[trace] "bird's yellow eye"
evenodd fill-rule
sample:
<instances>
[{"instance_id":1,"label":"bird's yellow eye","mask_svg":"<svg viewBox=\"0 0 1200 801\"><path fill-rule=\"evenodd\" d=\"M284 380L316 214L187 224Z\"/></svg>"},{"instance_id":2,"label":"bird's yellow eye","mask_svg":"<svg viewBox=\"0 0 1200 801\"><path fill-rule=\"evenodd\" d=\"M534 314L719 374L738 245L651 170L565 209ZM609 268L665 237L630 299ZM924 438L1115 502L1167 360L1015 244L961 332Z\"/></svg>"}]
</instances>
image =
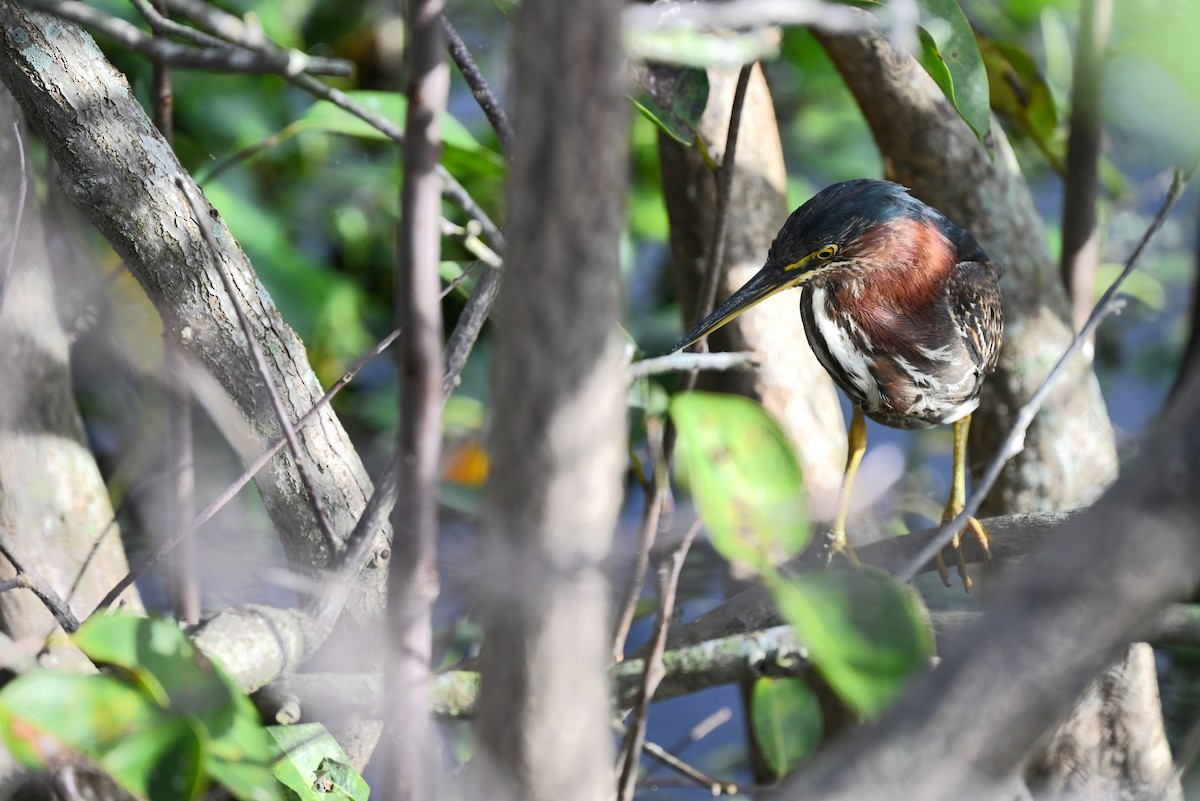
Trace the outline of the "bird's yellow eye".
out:
<instances>
[{"instance_id":1,"label":"bird's yellow eye","mask_svg":"<svg viewBox=\"0 0 1200 801\"><path fill-rule=\"evenodd\" d=\"M816 257L820 260L828 260L834 256L838 251L838 245L834 244L828 244L816 253Z\"/></svg>"}]
</instances>

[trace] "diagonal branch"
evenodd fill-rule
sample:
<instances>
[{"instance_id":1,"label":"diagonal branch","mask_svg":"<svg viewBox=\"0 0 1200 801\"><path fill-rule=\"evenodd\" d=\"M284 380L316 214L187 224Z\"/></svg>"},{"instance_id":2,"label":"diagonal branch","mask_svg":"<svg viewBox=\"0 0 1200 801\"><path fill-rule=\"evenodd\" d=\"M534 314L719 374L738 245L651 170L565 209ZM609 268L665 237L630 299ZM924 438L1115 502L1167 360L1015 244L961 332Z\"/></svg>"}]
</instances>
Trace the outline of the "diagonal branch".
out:
<instances>
[{"instance_id":1,"label":"diagonal branch","mask_svg":"<svg viewBox=\"0 0 1200 801\"><path fill-rule=\"evenodd\" d=\"M466 82L477 102L494 129L505 153L511 156L515 135L503 107L472 57L468 48L448 18L443 14L442 25L448 51Z\"/></svg>"},{"instance_id":2,"label":"diagonal branch","mask_svg":"<svg viewBox=\"0 0 1200 801\"><path fill-rule=\"evenodd\" d=\"M25 586L33 592L53 615L66 633L73 633L79 629L80 622L68 605L58 594L33 568L28 561L17 554L14 544L8 534L0 528L0 553L10 562Z\"/></svg>"},{"instance_id":3,"label":"diagonal branch","mask_svg":"<svg viewBox=\"0 0 1200 801\"><path fill-rule=\"evenodd\" d=\"M1134 270L1145 248L1160 228L1195 173L1195 168L1186 176L1177 172L1162 205L1126 262L1122 272L1097 303L1087 321L1034 393L1019 410L1007 436L989 464L987 469L976 483L963 511L940 529L938 535L908 563L895 574L900 581L910 581L927 561L943 549L977 512L984 499L995 484L1008 461L1022 449L1025 435L1034 418L1056 383L1065 373L1066 367L1090 339L1095 330L1103 319L1118 309L1122 301L1117 296L1120 287Z\"/></svg>"}]
</instances>

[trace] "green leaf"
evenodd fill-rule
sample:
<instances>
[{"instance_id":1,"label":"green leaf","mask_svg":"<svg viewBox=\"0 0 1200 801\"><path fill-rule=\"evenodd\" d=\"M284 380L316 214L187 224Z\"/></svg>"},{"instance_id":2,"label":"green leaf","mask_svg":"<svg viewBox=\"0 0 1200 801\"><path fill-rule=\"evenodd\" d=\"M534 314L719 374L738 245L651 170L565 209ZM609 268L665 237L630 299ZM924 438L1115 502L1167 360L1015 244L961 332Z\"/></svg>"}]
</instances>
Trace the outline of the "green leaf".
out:
<instances>
[{"instance_id":1,"label":"green leaf","mask_svg":"<svg viewBox=\"0 0 1200 801\"><path fill-rule=\"evenodd\" d=\"M239 801L274 801L282 798L282 789L273 776L273 754L270 737L260 721L254 706L246 696L239 694L231 726L220 732L209 732L212 737L209 747L206 769L211 777L227 789Z\"/></svg>"},{"instance_id":2,"label":"green leaf","mask_svg":"<svg viewBox=\"0 0 1200 801\"><path fill-rule=\"evenodd\" d=\"M758 403L741 396L695 392L673 397L669 410L677 428L679 456L688 470L699 513L705 523L714 547L727 560L749 564L760 572L803 551L811 536L799 464L788 440L776 423Z\"/></svg>"},{"instance_id":3,"label":"green leaf","mask_svg":"<svg viewBox=\"0 0 1200 801\"><path fill-rule=\"evenodd\" d=\"M644 64L633 67L638 90L630 100L638 111L661 130L683 144L690 145L694 143L696 136L695 132L708 101L710 88L707 72L703 69L660 64Z\"/></svg>"},{"instance_id":4,"label":"green leaf","mask_svg":"<svg viewBox=\"0 0 1200 801\"><path fill-rule=\"evenodd\" d=\"M505 174L507 163L501 155L481 144L459 120L447 113L441 116L441 132L444 151L443 158L460 158L483 174L496 176ZM393 141L376 128L353 114L325 100L317 100L296 123L304 129L382 141ZM395 123L403 129L407 110L407 98L400 93L362 90L345 92L350 98Z\"/></svg>"},{"instance_id":5,"label":"green leaf","mask_svg":"<svg viewBox=\"0 0 1200 801\"><path fill-rule=\"evenodd\" d=\"M868 568L849 570L826 570L773 581L772 592L785 619L792 624L809 651L810 660L833 689L852 710L871 718L891 703L915 672L926 667L933 652L932 632L919 599L911 589L900 584L885 573Z\"/></svg>"},{"instance_id":6,"label":"green leaf","mask_svg":"<svg viewBox=\"0 0 1200 801\"><path fill-rule=\"evenodd\" d=\"M247 801L268 801L279 797L278 787L271 776L271 753L268 739L252 703L208 657L194 647L174 621L126 615L90 618L74 637L75 642L93 661L116 668L143 689L157 704L179 718L193 719L207 738L203 771L238 798Z\"/></svg>"},{"instance_id":7,"label":"green leaf","mask_svg":"<svg viewBox=\"0 0 1200 801\"><path fill-rule=\"evenodd\" d=\"M146 618L129 615L91 617L73 637L76 644L94 663L118 668L133 679L161 706L182 714L194 714L204 719L206 724L219 729L229 725L237 690L230 685L207 658L196 650L175 622L161 618Z\"/></svg>"},{"instance_id":8,"label":"green leaf","mask_svg":"<svg viewBox=\"0 0 1200 801\"><path fill-rule=\"evenodd\" d=\"M193 799L200 796L205 786L199 768L203 755L203 736L188 718L170 714L134 684L109 674L85 676L37 670L18 676L0 691L0 733L10 753L26 766L42 767L74 757L97 765L125 789L140 799Z\"/></svg>"},{"instance_id":9,"label":"green leaf","mask_svg":"<svg viewBox=\"0 0 1200 801\"><path fill-rule=\"evenodd\" d=\"M340 746L322 725L314 723L294 726L276 726L267 729L273 739L277 761L274 773L277 779L294 793L294 797L303 801L333 799L348 801L366 801L371 789L349 763L349 759Z\"/></svg>"},{"instance_id":10,"label":"green leaf","mask_svg":"<svg viewBox=\"0 0 1200 801\"><path fill-rule=\"evenodd\" d=\"M921 9L920 44L918 59L954 107L982 141L990 126L988 77L971 27L956 0L917 0Z\"/></svg>"},{"instance_id":11,"label":"green leaf","mask_svg":"<svg viewBox=\"0 0 1200 801\"><path fill-rule=\"evenodd\" d=\"M146 797L153 799L193 799L201 797L208 784L203 768L205 760L205 740L202 728L191 717L175 717L154 728L132 733L120 739L103 757L103 767L111 776L145 776L147 783Z\"/></svg>"},{"instance_id":12,"label":"green leaf","mask_svg":"<svg viewBox=\"0 0 1200 801\"><path fill-rule=\"evenodd\" d=\"M815 750L823 735L823 719L819 702L809 685L801 679L787 677L777 678L766 677L758 680L754 685L751 698L751 719L756 741L768 766L778 779L784 776Z\"/></svg>"},{"instance_id":13,"label":"green leaf","mask_svg":"<svg viewBox=\"0 0 1200 801\"><path fill-rule=\"evenodd\" d=\"M455 261L439 261L439 274L442 280L447 286L460 278L465 271L464 263ZM479 272L461 281L452 292L465 299L469 297L477 282Z\"/></svg>"},{"instance_id":14,"label":"green leaf","mask_svg":"<svg viewBox=\"0 0 1200 801\"><path fill-rule=\"evenodd\" d=\"M519 0L492 0L493 5L511 22L516 23L520 8L520 4Z\"/></svg>"},{"instance_id":15,"label":"green leaf","mask_svg":"<svg viewBox=\"0 0 1200 801\"><path fill-rule=\"evenodd\" d=\"M1064 173L1065 139L1059 125L1058 110L1051 90L1037 63L1026 51L1017 45L989 38L977 33L976 38L987 73L991 108L1015 131L1031 140L1060 174Z\"/></svg>"}]
</instances>

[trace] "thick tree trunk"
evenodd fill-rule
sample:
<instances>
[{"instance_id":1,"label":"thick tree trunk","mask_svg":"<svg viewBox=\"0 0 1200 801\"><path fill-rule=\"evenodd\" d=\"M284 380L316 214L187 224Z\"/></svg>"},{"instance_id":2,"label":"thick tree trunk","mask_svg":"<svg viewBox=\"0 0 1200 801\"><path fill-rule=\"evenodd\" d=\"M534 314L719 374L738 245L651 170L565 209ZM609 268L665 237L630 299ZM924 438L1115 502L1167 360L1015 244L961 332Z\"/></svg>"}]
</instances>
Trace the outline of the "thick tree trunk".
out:
<instances>
[{"instance_id":1,"label":"thick tree trunk","mask_svg":"<svg viewBox=\"0 0 1200 801\"><path fill-rule=\"evenodd\" d=\"M107 62L89 36L74 25L43 14L27 12L18 2L0 0L0 75L57 161L65 192L120 254L163 318L167 337L213 376L246 419L248 436L238 432L230 440L245 459L254 458L282 434L262 377L257 374L232 304L214 270L227 270L268 357L270 376L293 420L309 410L321 395L321 388L308 363L304 345L284 321L216 212L209 211L222 250L215 265L174 179L187 174L133 96L124 77ZM371 483L339 420L327 405L317 421L299 434L335 532L342 536L351 530L371 491ZM317 574L331 556L290 455L284 450L261 474L256 483L293 566ZM383 612L387 531L379 532L378 555L362 573L347 607L350 619L369 627Z\"/></svg>"},{"instance_id":2,"label":"thick tree trunk","mask_svg":"<svg viewBox=\"0 0 1200 801\"><path fill-rule=\"evenodd\" d=\"M59 319L56 290L42 227L40 209L31 183L26 195L20 232L14 228L20 195L21 167L14 125L20 114L12 96L0 86L0 221L0 282L4 272L12 236L18 237L12 271L0 313L0 525L18 552L82 619L128 570L120 534L103 480L87 443L71 385L68 338ZM58 626L51 615L29 589L0 593L0 626L12 638L42 640ZM131 591L126 600L135 610L141 607L136 591ZM60 643L49 652L54 656L75 650ZM0 577L11 578L15 572L5 559Z\"/></svg>"},{"instance_id":3,"label":"thick tree trunk","mask_svg":"<svg viewBox=\"0 0 1200 801\"><path fill-rule=\"evenodd\" d=\"M489 484L483 599L484 629L479 735L491 769L482 790L489 797L552 801L608 801L614 790L609 688L605 666L609 660L608 584L604 572L620 500L625 444L622 351L617 332L619 272L618 247L626 172L627 103L621 94L620 0L563 3L558 0L525 0L516 39L515 149L509 194L508 250L497 309L505 324L497 329L494 364L493 467Z\"/></svg>"},{"instance_id":4,"label":"thick tree trunk","mask_svg":"<svg viewBox=\"0 0 1200 801\"><path fill-rule=\"evenodd\" d=\"M802 328L796 293L786 293L757 305L753 312L739 317L709 337L713 351L749 351L757 354L760 365L754 369L701 375L700 388L744 394L760 400L788 434L799 455L810 496L831 517L846 454L845 426L834 384L814 357ZM760 69L755 67L747 90L729 208L729 225L722 276L718 288L718 300L729 296L761 268L773 238L789 214L786 196L786 173L778 127L769 89ZM699 319L695 309L711 243L716 196L716 176L697 150L660 134L663 190L670 219L672 253L677 271L686 328ZM697 131L719 162L724 149L737 71L709 70L710 95Z\"/></svg>"}]
</instances>

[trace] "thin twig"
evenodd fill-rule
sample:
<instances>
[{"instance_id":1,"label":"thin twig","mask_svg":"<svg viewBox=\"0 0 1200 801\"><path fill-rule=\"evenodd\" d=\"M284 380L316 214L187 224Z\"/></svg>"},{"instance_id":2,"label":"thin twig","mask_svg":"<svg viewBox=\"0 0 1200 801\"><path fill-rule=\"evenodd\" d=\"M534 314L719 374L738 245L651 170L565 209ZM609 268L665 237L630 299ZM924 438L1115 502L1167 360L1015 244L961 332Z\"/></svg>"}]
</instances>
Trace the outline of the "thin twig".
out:
<instances>
[{"instance_id":1,"label":"thin twig","mask_svg":"<svg viewBox=\"0 0 1200 801\"><path fill-rule=\"evenodd\" d=\"M224 40L196 28L184 25L168 18L163 10L155 7L154 3L149 0L130 0L153 32L160 37L175 37L206 48L226 48L229 44Z\"/></svg>"},{"instance_id":2,"label":"thin twig","mask_svg":"<svg viewBox=\"0 0 1200 801\"><path fill-rule=\"evenodd\" d=\"M326 590L309 605L308 613L313 622L313 634L306 639L306 658L311 657L330 634L345 605L357 576L370 560L375 540L374 534L384 526L395 505L400 468L400 451L395 449L384 470L375 483L375 488L354 529L348 536L337 573L325 582ZM379 558L390 558L390 552L384 551Z\"/></svg>"},{"instance_id":3,"label":"thin twig","mask_svg":"<svg viewBox=\"0 0 1200 801\"><path fill-rule=\"evenodd\" d=\"M375 488L354 529L347 538L341 557L337 574L326 582L326 592L310 604L308 613L313 622L313 632L307 641L307 656L311 656L330 634L347 601L355 579L372 557L374 533L384 525L395 504L400 464L400 452L394 450L384 470L375 482ZM443 371L448 377L453 369L456 375L461 373L462 364L452 365L450 353L447 347ZM453 289L453 284L442 291L441 300ZM442 406L449 396L443 386ZM382 559L390 558L390 552L377 555ZM494 271L485 271L482 281Z\"/></svg>"},{"instance_id":4,"label":"thin twig","mask_svg":"<svg viewBox=\"0 0 1200 801\"><path fill-rule=\"evenodd\" d=\"M293 123L217 161L206 170L198 173L194 178L195 182L202 186L214 179L224 172L252 158L259 153L271 148L293 135L300 123Z\"/></svg>"},{"instance_id":5,"label":"thin twig","mask_svg":"<svg viewBox=\"0 0 1200 801\"><path fill-rule=\"evenodd\" d=\"M640 755L645 745L650 703L665 674L663 655L666 649L667 636L674 611L680 574L688 551L702 525L698 519L689 529L682 539L663 559L659 567L660 603L659 614L633 712L633 720L627 731L622 751L623 761L618 792L618 801L632 801L640 763Z\"/></svg>"},{"instance_id":6,"label":"thin twig","mask_svg":"<svg viewBox=\"0 0 1200 801\"><path fill-rule=\"evenodd\" d=\"M287 439L281 436L266 450L233 482L182 530L176 532L162 543L119 581L100 602L92 614L108 609L124 591L174 549L193 535L232 500L287 444ZM399 337L400 332L397 328L372 348L315 403L295 424L294 429L299 432L316 419L323 408L371 362L385 350Z\"/></svg>"},{"instance_id":7,"label":"thin twig","mask_svg":"<svg viewBox=\"0 0 1200 801\"><path fill-rule=\"evenodd\" d=\"M442 28L446 38L447 49L480 107L495 131L504 152L511 158L515 136L503 107L472 57L468 48L448 18L442 14Z\"/></svg>"},{"instance_id":8,"label":"thin twig","mask_svg":"<svg viewBox=\"0 0 1200 801\"><path fill-rule=\"evenodd\" d=\"M17 589L30 589L30 583L24 574L22 574L10 579L0 580L0 593L2 593Z\"/></svg>"},{"instance_id":9,"label":"thin twig","mask_svg":"<svg viewBox=\"0 0 1200 801\"><path fill-rule=\"evenodd\" d=\"M713 231L705 271L696 306L696 319L701 320L714 308L723 268L726 234L728 227L728 207L730 202L733 177L735 170L736 148L745 96L754 64L749 64L740 69L733 98L725 149L721 166L718 172ZM683 391L689 391L695 388L698 371L692 371L685 381ZM694 350L700 352L708 352L707 337L703 337L696 344Z\"/></svg>"},{"instance_id":10,"label":"thin twig","mask_svg":"<svg viewBox=\"0 0 1200 801\"><path fill-rule=\"evenodd\" d=\"M1122 272L1098 301L1087 321L1034 393L1018 412L1008 434L975 487L964 508L954 519L943 525L927 546L895 573L896 578L903 582L911 581L928 561L944 548L975 514L994 485L1007 462L1022 450L1026 432L1054 386L1065 373L1067 365L1089 340L1103 319L1118 309L1122 302L1116 295L1122 284L1134 270L1147 245L1158 231L1185 188L1197 171L1194 167L1186 176L1177 170L1162 205L1127 260Z\"/></svg>"},{"instance_id":11,"label":"thin twig","mask_svg":"<svg viewBox=\"0 0 1200 801\"><path fill-rule=\"evenodd\" d=\"M642 747L644 752L664 765L699 785L708 789L713 797L724 795L732 796L739 794L739 787L736 783L724 781L705 773L671 753L655 742L647 740Z\"/></svg>"},{"instance_id":12,"label":"thin twig","mask_svg":"<svg viewBox=\"0 0 1200 801\"><path fill-rule=\"evenodd\" d=\"M664 509L668 508L671 502L668 461L663 452L663 422L661 416L654 415L646 417L645 424L651 475L647 495L639 525L633 560L626 581L614 633L612 657L614 662L621 662L624 658L625 645L633 622L648 570L651 550L662 523Z\"/></svg>"},{"instance_id":13,"label":"thin twig","mask_svg":"<svg viewBox=\"0 0 1200 801\"><path fill-rule=\"evenodd\" d=\"M51 613L65 632L74 633L80 626L80 622L65 601L57 593L31 566L27 561L18 555L8 534L4 529L0 529L0 551L13 567L18 577L23 576L28 587L42 602Z\"/></svg>"},{"instance_id":14,"label":"thin twig","mask_svg":"<svg viewBox=\"0 0 1200 801\"><path fill-rule=\"evenodd\" d=\"M231 278L221 263L220 252L199 203L192 194L182 176L177 176L175 182L185 197L213 260L213 269L220 277L223 287L237 314L249 351L274 407L281 427L292 454L294 463L307 493L319 526L330 552L335 553L338 549L340 541L333 529L309 469L307 456L300 442L287 410L272 379L261 345L256 336L248 316L238 298L238 292Z\"/></svg>"},{"instance_id":15,"label":"thin twig","mask_svg":"<svg viewBox=\"0 0 1200 801\"><path fill-rule=\"evenodd\" d=\"M8 288L10 284L16 258L16 253L20 235L27 190L27 178L24 145L21 133L19 120L14 120L12 126L17 147L19 160L20 179L16 210L11 228L11 237L4 265L3 275L0 279L0 311L2 311Z\"/></svg>"},{"instance_id":16,"label":"thin twig","mask_svg":"<svg viewBox=\"0 0 1200 801\"><path fill-rule=\"evenodd\" d=\"M643 749L647 755L696 784L709 790L714 798L723 795L735 795L738 791L738 786L733 783L723 781L707 774L676 756L667 749L652 741L646 740ZM628 731L627 727L619 721L615 721L613 726L615 733L623 738L627 735Z\"/></svg>"},{"instance_id":17,"label":"thin twig","mask_svg":"<svg viewBox=\"0 0 1200 801\"><path fill-rule=\"evenodd\" d=\"M444 348L444 365L442 389L442 402L446 401L458 386L468 358L498 295L502 274L501 270L487 269L479 278Z\"/></svg>"},{"instance_id":18,"label":"thin twig","mask_svg":"<svg viewBox=\"0 0 1200 801\"><path fill-rule=\"evenodd\" d=\"M263 47L255 50L234 46L200 48L147 34L132 23L103 13L77 0L27 0L29 6L77 23L114 42L175 67L250 74L278 74L288 77L309 72L347 77L352 71L352 65L344 60L311 57L297 50L285 50L273 45L275 53Z\"/></svg>"},{"instance_id":19,"label":"thin twig","mask_svg":"<svg viewBox=\"0 0 1200 801\"><path fill-rule=\"evenodd\" d=\"M499 255L494 251L480 238L481 228L475 221L469 222L467 226L459 226L445 219L441 219L441 233L446 236L458 239L466 250L479 261L494 269L500 269L503 262Z\"/></svg>"},{"instance_id":20,"label":"thin twig","mask_svg":"<svg viewBox=\"0 0 1200 801\"><path fill-rule=\"evenodd\" d=\"M287 77L290 82L310 93L333 104L364 121L398 144L403 145L405 140L404 132L397 124L338 90L327 86L311 76L302 74ZM443 165L437 164L436 171L442 182L442 196L460 208L471 219L479 223L483 233L490 241L493 249L499 253L504 253L505 241L499 228L466 190Z\"/></svg>"},{"instance_id":21,"label":"thin twig","mask_svg":"<svg viewBox=\"0 0 1200 801\"><path fill-rule=\"evenodd\" d=\"M662 356L644 359L630 364L626 370L626 378L631 382L650 376L671 372L710 371L726 371L755 366L757 363L755 354L747 352L729 352L711 353L679 352Z\"/></svg>"},{"instance_id":22,"label":"thin twig","mask_svg":"<svg viewBox=\"0 0 1200 801\"><path fill-rule=\"evenodd\" d=\"M637 552L630 572L614 638L614 658L619 661L622 656L625 642L648 566L648 559L659 529L669 517L671 494L669 479L675 436L674 428L668 419L663 436L662 456L663 464L661 469L656 465L653 471L654 479L638 532ZM722 163L718 171L713 233L710 241L705 273L695 312L696 320L703 319L713 307L724 259L728 215L742 110L750 76L754 65L747 65L740 70L733 95ZM693 369L685 376L681 391L686 392L695 388L699 370ZM707 338L702 338L695 348L703 353L707 351Z\"/></svg>"}]
</instances>

